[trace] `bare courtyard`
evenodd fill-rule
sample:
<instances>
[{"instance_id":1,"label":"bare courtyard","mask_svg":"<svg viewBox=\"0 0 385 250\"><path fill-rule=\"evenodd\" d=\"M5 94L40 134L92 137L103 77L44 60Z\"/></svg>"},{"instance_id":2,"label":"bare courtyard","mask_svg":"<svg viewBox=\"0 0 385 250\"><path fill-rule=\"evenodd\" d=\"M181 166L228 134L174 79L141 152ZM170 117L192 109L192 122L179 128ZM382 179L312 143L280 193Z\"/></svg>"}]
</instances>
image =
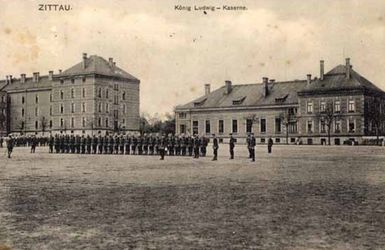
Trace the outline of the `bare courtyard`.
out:
<instances>
[{"instance_id":1,"label":"bare courtyard","mask_svg":"<svg viewBox=\"0 0 385 250\"><path fill-rule=\"evenodd\" d=\"M378 147L328 146L275 146L272 155L266 154L266 147L258 146L256 152L256 162L252 163L248 160L245 146L236 146L236 160L228 160L227 145L220 145L219 161L211 162L211 147L208 157L196 159L189 157L168 157L163 161L159 161L157 156L93 155L48 154L48 148L38 148L36 154L30 154L28 148L15 148L12 160L5 158L5 148L0 149L0 246L8 246L13 249L232 249L385 249L385 148Z\"/></svg>"}]
</instances>

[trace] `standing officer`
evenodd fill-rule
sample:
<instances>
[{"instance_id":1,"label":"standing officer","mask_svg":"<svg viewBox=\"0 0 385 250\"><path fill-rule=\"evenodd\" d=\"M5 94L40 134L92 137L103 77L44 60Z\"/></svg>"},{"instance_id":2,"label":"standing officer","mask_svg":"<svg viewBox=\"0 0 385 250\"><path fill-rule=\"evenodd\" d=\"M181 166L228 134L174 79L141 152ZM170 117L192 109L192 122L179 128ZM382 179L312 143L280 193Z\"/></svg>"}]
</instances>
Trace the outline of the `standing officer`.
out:
<instances>
[{"instance_id":1,"label":"standing officer","mask_svg":"<svg viewBox=\"0 0 385 250\"><path fill-rule=\"evenodd\" d=\"M119 154L120 137L117 135L115 135L114 142L114 148L115 154Z\"/></svg>"},{"instance_id":2,"label":"standing officer","mask_svg":"<svg viewBox=\"0 0 385 250\"><path fill-rule=\"evenodd\" d=\"M60 152L60 140L58 135L56 134L54 138L54 140L55 152L58 153Z\"/></svg>"},{"instance_id":3,"label":"standing officer","mask_svg":"<svg viewBox=\"0 0 385 250\"><path fill-rule=\"evenodd\" d=\"M87 154L91 154L92 140L92 138L88 135L87 134L86 143L86 152Z\"/></svg>"},{"instance_id":4,"label":"standing officer","mask_svg":"<svg viewBox=\"0 0 385 250\"><path fill-rule=\"evenodd\" d=\"M53 153L54 141L54 137L53 139L52 133L49 138L48 145L49 143L49 153Z\"/></svg>"},{"instance_id":5,"label":"standing officer","mask_svg":"<svg viewBox=\"0 0 385 250\"><path fill-rule=\"evenodd\" d=\"M246 142L248 151L249 153L249 157L247 157L251 159L252 157L251 146L250 148L251 144L251 133L248 133L247 136Z\"/></svg>"},{"instance_id":6,"label":"standing officer","mask_svg":"<svg viewBox=\"0 0 385 250\"><path fill-rule=\"evenodd\" d=\"M218 139L217 139L215 134L212 134L213 138L213 152L214 156L212 160L213 161L217 161L218 150L219 146L218 143Z\"/></svg>"},{"instance_id":7,"label":"standing officer","mask_svg":"<svg viewBox=\"0 0 385 250\"><path fill-rule=\"evenodd\" d=\"M270 154L272 151L273 142L272 138L269 138L268 143L268 153Z\"/></svg>"},{"instance_id":8,"label":"standing officer","mask_svg":"<svg viewBox=\"0 0 385 250\"><path fill-rule=\"evenodd\" d=\"M185 135L182 135L180 139L180 154L183 156L187 155L186 154L186 143L187 143Z\"/></svg>"},{"instance_id":9,"label":"standing officer","mask_svg":"<svg viewBox=\"0 0 385 250\"><path fill-rule=\"evenodd\" d=\"M125 154L129 155L130 153L130 146L131 142L131 138L127 133L125 143Z\"/></svg>"},{"instance_id":10,"label":"standing officer","mask_svg":"<svg viewBox=\"0 0 385 250\"><path fill-rule=\"evenodd\" d=\"M249 149L250 155L252 160L250 161L254 162L255 160L255 152L256 140L253 133L252 132L249 140Z\"/></svg>"},{"instance_id":11,"label":"standing officer","mask_svg":"<svg viewBox=\"0 0 385 250\"><path fill-rule=\"evenodd\" d=\"M166 140L163 134L159 140L158 149L158 150L161 157L160 160L164 160L165 152L166 142Z\"/></svg>"},{"instance_id":12,"label":"standing officer","mask_svg":"<svg viewBox=\"0 0 385 250\"><path fill-rule=\"evenodd\" d=\"M10 135L8 140L7 142L8 158L11 158L11 155L13 150L14 144L14 140L12 136Z\"/></svg>"},{"instance_id":13,"label":"standing officer","mask_svg":"<svg viewBox=\"0 0 385 250\"><path fill-rule=\"evenodd\" d=\"M143 145L143 151L144 155L148 155L148 148L149 142L149 138L147 134L144 134Z\"/></svg>"},{"instance_id":14,"label":"standing officer","mask_svg":"<svg viewBox=\"0 0 385 250\"><path fill-rule=\"evenodd\" d=\"M234 159L234 154L235 140L231 132L230 135L229 145L230 153L230 159Z\"/></svg>"},{"instance_id":15,"label":"standing officer","mask_svg":"<svg viewBox=\"0 0 385 250\"><path fill-rule=\"evenodd\" d=\"M137 142L137 138L134 134L132 137L132 145L131 143L132 147L132 154L135 155L136 153Z\"/></svg>"},{"instance_id":16,"label":"standing officer","mask_svg":"<svg viewBox=\"0 0 385 250\"><path fill-rule=\"evenodd\" d=\"M92 137L91 145L92 143L92 153L95 154L97 153L98 139L94 134Z\"/></svg>"},{"instance_id":17,"label":"standing officer","mask_svg":"<svg viewBox=\"0 0 385 250\"><path fill-rule=\"evenodd\" d=\"M187 143L189 156L192 156L193 152L194 144L194 140L192 136L188 136L187 139Z\"/></svg>"},{"instance_id":18,"label":"standing officer","mask_svg":"<svg viewBox=\"0 0 385 250\"><path fill-rule=\"evenodd\" d=\"M196 134L193 141L194 151L194 158L199 158L199 151L200 149L201 141L198 135Z\"/></svg>"},{"instance_id":19,"label":"standing officer","mask_svg":"<svg viewBox=\"0 0 385 250\"><path fill-rule=\"evenodd\" d=\"M31 153L35 153L35 151L37 143L37 138L34 136L32 136L31 139Z\"/></svg>"}]
</instances>

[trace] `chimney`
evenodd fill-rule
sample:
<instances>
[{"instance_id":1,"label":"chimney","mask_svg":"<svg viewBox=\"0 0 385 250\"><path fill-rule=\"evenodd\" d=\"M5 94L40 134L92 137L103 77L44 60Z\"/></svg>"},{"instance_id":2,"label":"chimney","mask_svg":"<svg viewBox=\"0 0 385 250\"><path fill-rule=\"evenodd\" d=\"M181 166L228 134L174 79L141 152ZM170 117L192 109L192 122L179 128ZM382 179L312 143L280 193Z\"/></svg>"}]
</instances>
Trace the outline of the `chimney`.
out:
<instances>
[{"instance_id":1,"label":"chimney","mask_svg":"<svg viewBox=\"0 0 385 250\"><path fill-rule=\"evenodd\" d=\"M275 79L270 79L269 82L271 83L275 83Z\"/></svg>"},{"instance_id":2,"label":"chimney","mask_svg":"<svg viewBox=\"0 0 385 250\"><path fill-rule=\"evenodd\" d=\"M87 53L83 53L82 59L84 60L82 60L83 64L83 69L87 68L86 67Z\"/></svg>"},{"instance_id":3,"label":"chimney","mask_svg":"<svg viewBox=\"0 0 385 250\"><path fill-rule=\"evenodd\" d=\"M324 78L324 60L320 60L320 80L323 80Z\"/></svg>"},{"instance_id":4,"label":"chimney","mask_svg":"<svg viewBox=\"0 0 385 250\"><path fill-rule=\"evenodd\" d=\"M263 85L262 83L263 88L262 93L263 97L266 97L268 94L268 79L267 77L263 77Z\"/></svg>"},{"instance_id":5,"label":"chimney","mask_svg":"<svg viewBox=\"0 0 385 250\"><path fill-rule=\"evenodd\" d=\"M10 83L9 82L9 77L10 76L6 75L6 84Z\"/></svg>"},{"instance_id":6,"label":"chimney","mask_svg":"<svg viewBox=\"0 0 385 250\"><path fill-rule=\"evenodd\" d=\"M60 75L62 73L62 69L59 69L58 72Z\"/></svg>"},{"instance_id":7,"label":"chimney","mask_svg":"<svg viewBox=\"0 0 385 250\"><path fill-rule=\"evenodd\" d=\"M53 79L53 71L51 71L53 70L49 71L49 76L48 78L51 82Z\"/></svg>"},{"instance_id":8,"label":"chimney","mask_svg":"<svg viewBox=\"0 0 385 250\"><path fill-rule=\"evenodd\" d=\"M349 79L351 74L351 71L350 58L346 58L345 61L346 59L346 68L345 66L346 72L346 78Z\"/></svg>"},{"instance_id":9,"label":"chimney","mask_svg":"<svg viewBox=\"0 0 385 250\"><path fill-rule=\"evenodd\" d=\"M22 77L20 77L20 81L21 83L25 83L26 78L26 74L22 73L24 74L19 75Z\"/></svg>"},{"instance_id":10,"label":"chimney","mask_svg":"<svg viewBox=\"0 0 385 250\"><path fill-rule=\"evenodd\" d=\"M111 56L109 59L109 63L110 67L114 67L114 64L113 59Z\"/></svg>"},{"instance_id":11,"label":"chimney","mask_svg":"<svg viewBox=\"0 0 385 250\"><path fill-rule=\"evenodd\" d=\"M33 82L39 82L39 72L34 72L33 75Z\"/></svg>"},{"instance_id":12,"label":"chimney","mask_svg":"<svg viewBox=\"0 0 385 250\"><path fill-rule=\"evenodd\" d=\"M12 76L12 75L9 75L9 82L12 83L12 79L13 81Z\"/></svg>"},{"instance_id":13,"label":"chimney","mask_svg":"<svg viewBox=\"0 0 385 250\"><path fill-rule=\"evenodd\" d=\"M210 84L205 84L205 95L211 94L210 93Z\"/></svg>"},{"instance_id":14,"label":"chimney","mask_svg":"<svg viewBox=\"0 0 385 250\"><path fill-rule=\"evenodd\" d=\"M232 82L228 80L226 80L225 83L226 91L225 89L225 94L230 94L230 93L232 90Z\"/></svg>"},{"instance_id":15,"label":"chimney","mask_svg":"<svg viewBox=\"0 0 385 250\"><path fill-rule=\"evenodd\" d=\"M311 74L307 74L307 84L310 85L311 83Z\"/></svg>"}]
</instances>

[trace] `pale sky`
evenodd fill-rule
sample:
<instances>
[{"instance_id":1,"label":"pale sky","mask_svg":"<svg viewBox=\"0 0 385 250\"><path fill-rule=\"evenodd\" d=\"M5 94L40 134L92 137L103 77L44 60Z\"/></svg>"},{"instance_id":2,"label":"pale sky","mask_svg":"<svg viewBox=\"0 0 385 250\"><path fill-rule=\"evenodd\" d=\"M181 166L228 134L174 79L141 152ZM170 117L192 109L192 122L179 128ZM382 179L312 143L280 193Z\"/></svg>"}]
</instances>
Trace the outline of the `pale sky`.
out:
<instances>
[{"instance_id":1,"label":"pale sky","mask_svg":"<svg viewBox=\"0 0 385 250\"><path fill-rule=\"evenodd\" d=\"M212 90L224 85L224 80L231 80L234 84L259 83L264 76L280 81L306 78L306 74L311 73L314 77L319 75L319 59L325 60L325 71L339 64L344 64L344 57L350 57L353 68L381 88L385 90L385 2L381 0L332 0L251 1L241 0L183 0L163 1L157 0L107 1L12 1L0 0L1 5L0 12L0 74L2 79L9 74L19 78L20 73L25 73L30 77L35 70L45 74L50 70L65 69L81 61L81 53L96 54L106 58L113 57L117 65L141 80L141 112L153 114L171 112L176 105L186 103L204 94L204 84L210 83ZM215 5L221 8L223 4L245 6L249 9L245 11L207 11L206 15L201 11L174 11L174 6L179 4L189 6ZM71 4L72 11L38 11L38 3L54 3Z\"/></svg>"}]
</instances>

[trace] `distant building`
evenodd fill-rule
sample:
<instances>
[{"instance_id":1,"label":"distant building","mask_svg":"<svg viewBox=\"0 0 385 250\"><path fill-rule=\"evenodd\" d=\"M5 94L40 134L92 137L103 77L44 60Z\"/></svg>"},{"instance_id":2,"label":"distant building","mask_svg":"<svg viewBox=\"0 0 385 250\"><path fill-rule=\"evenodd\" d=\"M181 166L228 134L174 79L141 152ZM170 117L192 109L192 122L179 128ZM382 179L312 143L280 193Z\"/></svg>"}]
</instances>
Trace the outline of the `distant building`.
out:
<instances>
[{"instance_id":1,"label":"distant building","mask_svg":"<svg viewBox=\"0 0 385 250\"><path fill-rule=\"evenodd\" d=\"M4 83L0 83L0 136L3 136L7 134L8 128L8 99L7 92L2 89L7 85Z\"/></svg>"},{"instance_id":2,"label":"distant building","mask_svg":"<svg viewBox=\"0 0 385 250\"><path fill-rule=\"evenodd\" d=\"M48 75L41 76L38 72L33 73L33 77L27 77L24 73L17 79L10 77L0 83L6 85L3 89L7 94L9 102L9 127L7 132L25 134L63 133L84 134L91 134L111 132L134 131L139 130L139 80L117 66L111 57L108 61L103 58L95 55L89 57L84 53L81 62L64 71L59 70L56 75L51 70Z\"/></svg>"},{"instance_id":3,"label":"distant building","mask_svg":"<svg viewBox=\"0 0 385 250\"><path fill-rule=\"evenodd\" d=\"M254 133L258 143L266 143L268 138L273 138L275 143L327 144L329 140L329 131L331 144L355 143L362 143L365 139L378 134L383 136L385 132L385 93L380 89L353 70L350 64L350 60L346 58L346 64L337 66L324 75L324 62L320 61L320 78L312 78L309 74L306 80L298 80L283 82L277 82L264 77L261 84L232 85L231 81L226 81L224 86L211 92L209 83L205 85L205 95L189 103L176 107L176 133L181 133L207 135L214 133L223 141L227 140L230 132L240 141L244 143L247 133Z\"/></svg>"}]
</instances>

